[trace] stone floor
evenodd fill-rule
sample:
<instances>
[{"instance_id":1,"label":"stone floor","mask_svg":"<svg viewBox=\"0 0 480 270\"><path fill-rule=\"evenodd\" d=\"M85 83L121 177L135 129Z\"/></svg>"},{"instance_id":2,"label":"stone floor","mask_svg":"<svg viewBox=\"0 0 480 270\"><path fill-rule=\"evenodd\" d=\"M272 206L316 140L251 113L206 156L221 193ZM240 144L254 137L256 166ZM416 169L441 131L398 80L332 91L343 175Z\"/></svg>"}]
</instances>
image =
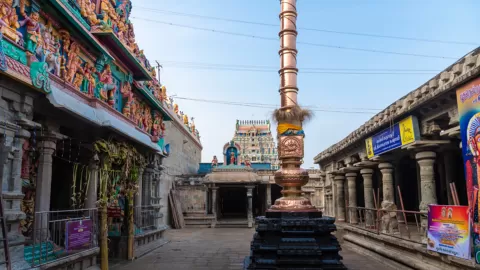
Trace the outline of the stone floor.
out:
<instances>
[{"instance_id":1,"label":"stone floor","mask_svg":"<svg viewBox=\"0 0 480 270\"><path fill-rule=\"evenodd\" d=\"M249 247L254 231L253 229L220 228L214 229L195 229L172 230L167 231L166 237L171 241L158 249L133 262L113 267L114 270L118 270L139 269L144 270L157 269L180 270L227 270L231 269L242 270L244 257L249 254ZM368 257L359 254L345 248L342 252L345 266L352 270L391 270L392 268Z\"/></svg>"}]
</instances>

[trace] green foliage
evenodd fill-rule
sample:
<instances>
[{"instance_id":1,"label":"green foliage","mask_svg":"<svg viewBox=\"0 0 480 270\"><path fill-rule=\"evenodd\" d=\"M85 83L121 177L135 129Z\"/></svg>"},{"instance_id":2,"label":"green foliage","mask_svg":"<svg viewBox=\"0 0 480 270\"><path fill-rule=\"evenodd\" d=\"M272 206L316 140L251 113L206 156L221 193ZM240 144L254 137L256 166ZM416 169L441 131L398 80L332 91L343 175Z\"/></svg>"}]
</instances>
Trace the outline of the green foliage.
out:
<instances>
[{"instance_id":1,"label":"green foliage","mask_svg":"<svg viewBox=\"0 0 480 270\"><path fill-rule=\"evenodd\" d=\"M144 156L136 150L136 148L124 142L114 142L101 139L94 143L94 151L99 155L100 161L100 204L105 204L109 201L113 200L116 194L116 186L121 184L125 191L128 198L133 199L133 196L137 190L140 171L144 169L146 165L146 160Z\"/></svg>"}]
</instances>

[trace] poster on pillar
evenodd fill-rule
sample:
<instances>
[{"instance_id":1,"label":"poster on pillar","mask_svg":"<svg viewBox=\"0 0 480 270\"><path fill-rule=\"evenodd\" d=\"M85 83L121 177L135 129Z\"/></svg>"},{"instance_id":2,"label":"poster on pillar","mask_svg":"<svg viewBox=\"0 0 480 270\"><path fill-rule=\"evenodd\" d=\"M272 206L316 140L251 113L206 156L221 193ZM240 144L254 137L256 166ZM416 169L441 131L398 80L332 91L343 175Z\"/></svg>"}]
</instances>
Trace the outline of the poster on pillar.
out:
<instances>
[{"instance_id":1,"label":"poster on pillar","mask_svg":"<svg viewBox=\"0 0 480 270\"><path fill-rule=\"evenodd\" d=\"M463 86L457 90L457 101L460 129L462 144L462 151L464 164L469 211L472 225L472 233L475 259L477 264L480 264L480 237L479 239L480 230L479 213L480 209L478 199L478 187L479 185L478 178L480 174L480 77Z\"/></svg>"},{"instance_id":2,"label":"poster on pillar","mask_svg":"<svg viewBox=\"0 0 480 270\"><path fill-rule=\"evenodd\" d=\"M471 259L470 239L470 220L467 206L439 205L429 205L428 214L427 248L429 250L466 259Z\"/></svg>"}]
</instances>

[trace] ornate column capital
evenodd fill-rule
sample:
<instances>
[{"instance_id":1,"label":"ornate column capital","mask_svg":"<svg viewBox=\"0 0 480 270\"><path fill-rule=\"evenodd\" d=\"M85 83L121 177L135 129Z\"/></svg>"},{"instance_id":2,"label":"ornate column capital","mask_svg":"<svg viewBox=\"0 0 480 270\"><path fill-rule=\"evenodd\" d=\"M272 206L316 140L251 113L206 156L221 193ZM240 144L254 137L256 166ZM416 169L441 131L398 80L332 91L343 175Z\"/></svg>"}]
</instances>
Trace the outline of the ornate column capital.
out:
<instances>
[{"instance_id":1,"label":"ornate column capital","mask_svg":"<svg viewBox=\"0 0 480 270\"><path fill-rule=\"evenodd\" d=\"M431 151L423 151L415 154L415 158L419 163L421 162L425 162L426 164L426 165L430 162L434 162L437 156L435 152Z\"/></svg>"},{"instance_id":2,"label":"ornate column capital","mask_svg":"<svg viewBox=\"0 0 480 270\"><path fill-rule=\"evenodd\" d=\"M357 173L353 172L350 172L345 174L346 178L350 180L350 178L355 178L357 177Z\"/></svg>"},{"instance_id":3,"label":"ornate column capital","mask_svg":"<svg viewBox=\"0 0 480 270\"><path fill-rule=\"evenodd\" d=\"M383 162L378 165L379 169L383 172L382 173L386 172L393 171L393 166L392 164L387 162Z\"/></svg>"},{"instance_id":4,"label":"ornate column capital","mask_svg":"<svg viewBox=\"0 0 480 270\"><path fill-rule=\"evenodd\" d=\"M334 177L334 181L337 182L341 182L339 181L343 182L345 179L345 175L343 174L335 174Z\"/></svg>"},{"instance_id":5,"label":"ornate column capital","mask_svg":"<svg viewBox=\"0 0 480 270\"><path fill-rule=\"evenodd\" d=\"M365 168L360 170L360 174L363 176L373 175L374 171L373 169L369 168Z\"/></svg>"}]
</instances>

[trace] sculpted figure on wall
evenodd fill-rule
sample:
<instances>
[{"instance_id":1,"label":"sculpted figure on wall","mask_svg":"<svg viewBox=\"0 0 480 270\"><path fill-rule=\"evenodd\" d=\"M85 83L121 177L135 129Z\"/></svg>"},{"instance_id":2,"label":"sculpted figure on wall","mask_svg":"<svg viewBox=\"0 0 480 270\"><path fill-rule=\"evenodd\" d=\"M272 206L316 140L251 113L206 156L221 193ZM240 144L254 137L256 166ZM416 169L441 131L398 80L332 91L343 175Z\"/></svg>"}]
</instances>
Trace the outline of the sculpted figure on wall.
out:
<instances>
[{"instance_id":1,"label":"sculpted figure on wall","mask_svg":"<svg viewBox=\"0 0 480 270\"><path fill-rule=\"evenodd\" d=\"M0 0L0 17L1 31L5 36L19 44L22 39L22 34L17 30L20 26L18 21L18 17L14 5L13 0Z\"/></svg>"},{"instance_id":2,"label":"sculpted figure on wall","mask_svg":"<svg viewBox=\"0 0 480 270\"><path fill-rule=\"evenodd\" d=\"M96 14L95 9L96 8L95 3L91 2L88 0L78 0L80 7L81 15L87 19L91 26L92 25L93 26L99 24L99 21Z\"/></svg>"},{"instance_id":3,"label":"sculpted figure on wall","mask_svg":"<svg viewBox=\"0 0 480 270\"><path fill-rule=\"evenodd\" d=\"M109 64L105 64L104 69L101 73L97 71L98 79L98 87L100 87L100 95L102 100L107 101L110 105L114 106L114 96L116 89L116 85L114 84L113 77L111 71L110 65Z\"/></svg>"},{"instance_id":4,"label":"sculpted figure on wall","mask_svg":"<svg viewBox=\"0 0 480 270\"><path fill-rule=\"evenodd\" d=\"M23 11L22 15L25 19L19 22L20 26L22 26L26 25L26 39L25 48L31 53L35 55L38 44L41 43L42 39L40 31L41 27L41 25L39 21L39 15L37 12L33 12L29 15L28 15L24 12Z\"/></svg>"}]
</instances>

